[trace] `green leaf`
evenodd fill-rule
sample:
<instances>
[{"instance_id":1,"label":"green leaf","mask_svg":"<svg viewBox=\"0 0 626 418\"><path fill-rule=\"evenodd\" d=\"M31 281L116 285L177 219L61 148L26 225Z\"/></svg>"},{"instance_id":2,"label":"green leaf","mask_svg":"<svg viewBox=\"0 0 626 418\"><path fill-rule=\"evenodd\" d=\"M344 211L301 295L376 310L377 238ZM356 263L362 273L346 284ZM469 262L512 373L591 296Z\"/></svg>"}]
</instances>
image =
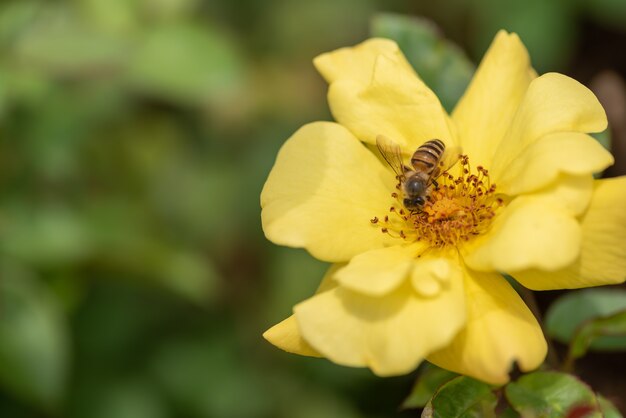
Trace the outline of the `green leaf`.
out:
<instances>
[{"instance_id":1,"label":"green leaf","mask_svg":"<svg viewBox=\"0 0 626 418\"><path fill-rule=\"evenodd\" d=\"M4 267L0 273L2 277L0 281L0 362L0 383L16 396L45 410L54 410L63 394L67 370L68 356L68 334L63 313L50 292L27 273L19 269L6 267L6 260L3 260Z\"/></svg>"},{"instance_id":2,"label":"green leaf","mask_svg":"<svg viewBox=\"0 0 626 418\"><path fill-rule=\"evenodd\" d=\"M427 20L399 15L389 14L380 14L373 19L371 25L371 32L373 36L389 38L396 41L409 61L426 84L436 93L445 109L450 112L465 90L473 74L475 67L462 51L454 44L441 38L434 24Z\"/></svg>"},{"instance_id":3,"label":"green leaf","mask_svg":"<svg viewBox=\"0 0 626 418\"><path fill-rule=\"evenodd\" d=\"M31 16L32 20L27 23L17 35L13 47L17 60L27 71L35 68L52 74L82 77L100 73L104 71L113 72L121 68L127 55L129 46L115 38L96 31L82 22L80 17L70 8L59 5L46 5L38 9L36 13Z\"/></svg>"},{"instance_id":4,"label":"green leaf","mask_svg":"<svg viewBox=\"0 0 626 418\"><path fill-rule=\"evenodd\" d=\"M611 133L609 129L605 129L604 131L597 133L592 133L591 136L595 138L604 148L610 151L611 149Z\"/></svg>"},{"instance_id":5,"label":"green leaf","mask_svg":"<svg viewBox=\"0 0 626 418\"><path fill-rule=\"evenodd\" d=\"M200 305L212 301L216 294L219 279L219 275L211 260L198 254L187 252L182 252L178 253L170 251L166 259L162 260L162 272L159 274L162 284L178 294Z\"/></svg>"},{"instance_id":6,"label":"green leaf","mask_svg":"<svg viewBox=\"0 0 626 418\"><path fill-rule=\"evenodd\" d=\"M166 24L146 31L135 56L131 63L128 78L129 84L137 90L168 100L184 104L203 105L232 94L235 90L241 88L243 73L243 62L235 43L226 36L216 30L201 26L173 24Z\"/></svg>"},{"instance_id":7,"label":"green leaf","mask_svg":"<svg viewBox=\"0 0 626 418\"><path fill-rule=\"evenodd\" d=\"M599 133L594 133L590 134L593 138L597 140L603 147L609 151L611 151L612 142L610 129L606 129ZM595 178L601 178L603 173L604 172L598 172L593 174Z\"/></svg>"},{"instance_id":8,"label":"green leaf","mask_svg":"<svg viewBox=\"0 0 626 418\"><path fill-rule=\"evenodd\" d=\"M460 376L443 385L429 402L422 413L422 418L469 418L473 417L480 418L496 417L495 412L495 407L497 403L497 398L488 384L464 376Z\"/></svg>"},{"instance_id":9,"label":"green leaf","mask_svg":"<svg viewBox=\"0 0 626 418\"><path fill-rule=\"evenodd\" d=\"M566 416L574 409L588 408L591 414L583 415L587 418L601 417L598 403L594 392L585 384L572 375L556 372L539 371L522 376L518 381L510 383L505 389L506 396L511 406L523 416L554 418L561 418Z\"/></svg>"},{"instance_id":10,"label":"green leaf","mask_svg":"<svg viewBox=\"0 0 626 418\"><path fill-rule=\"evenodd\" d=\"M590 289L586 290L570 292L557 300L550 307L546 315L546 331L548 335L563 343L571 342L577 329L583 322L596 318L606 317L626 309L626 291L621 289ZM600 336L591 343L590 348L596 350L623 350L626 346L626 336Z\"/></svg>"},{"instance_id":11,"label":"green leaf","mask_svg":"<svg viewBox=\"0 0 626 418\"><path fill-rule=\"evenodd\" d=\"M600 395L597 395L597 399L599 403L602 412L605 418L623 418L622 414L619 411L609 400Z\"/></svg>"},{"instance_id":12,"label":"green leaf","mask_svg":"<svg viewBox=\"0 0 626 418\"><path fill-rule=\"evenodd\" d=\"M54 266L83 259L92 251L89 235L79 214L75 211L62 206L45 206L36 208L20 203L4 208L4 217L11 220L0 225L0 249L3 253L23 262L47 266Z\"/></svg>"},{"instance_id":13,"label":"green leaf","mask_svg":"<svg viewBox=\"0 0 626 418\"><path fill-rule=\"evenodd\" d=\"M591 320L583 324L576 332L569 347L568 360L570 362L585 355L594 340L601 336L620 336L626 338L626 309L610 316Z\"/></svg>"},{"instance_id":14,"label":"green leaf","mask_svg":"<svg viewBox=\"0 0 626 418\"><path fill-rule=\"evenodd\" d=\"M402 408L408 409L415 408L423 408L433 396L437 389L445 383L453 379L457 374L441 368L429 363L427 363L418 378L409 395L402 404Z\"/></svg>"}]
</instances>

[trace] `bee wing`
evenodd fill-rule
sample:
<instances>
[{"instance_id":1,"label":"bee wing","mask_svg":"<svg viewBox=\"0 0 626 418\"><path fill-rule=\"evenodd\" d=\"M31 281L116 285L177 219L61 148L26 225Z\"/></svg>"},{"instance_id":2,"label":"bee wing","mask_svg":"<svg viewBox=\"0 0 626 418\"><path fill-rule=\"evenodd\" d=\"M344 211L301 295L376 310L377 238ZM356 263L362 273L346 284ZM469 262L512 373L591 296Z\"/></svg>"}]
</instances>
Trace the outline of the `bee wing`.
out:
<instances>
[{"instance_id":1,"label":"bee wing","mask_svg":"<svg viewBox=\"0 0 626 418\"><path fill-rule=\"evenodd\" d=\"M400 146L392 140L382 135L378 135L376 139L376 145L382 156L398 177L403 177L405 172L405 167L403 160L402 152Z\"/></svg>"},{"instance_id":2,"label":"bee wing","mask_svg":"<svg viewBox=\"0 0 626 418\"><path fill-rule=\"evenodd\" d=\"M446 147L443 155L439 162L438 166L431 174L429 180L429 184L435 184L437 188L437 180L442 174L450 171L456 164L460 160L462 149L461 151L461 147L455 146L451 147Z\"/></svg>"},{"instance_id":3,"label":"bee wing","mask_svg":"<svg viewBox=\"0 0 626 418\"><path fill-rule=\"evenodd\" d=\"M440 162L440 167L439 175L444 172L449 171L459 161L462 154L462 148L459 146L451 146L446 148L444 154Z\"/></svg>"}]
</instances>

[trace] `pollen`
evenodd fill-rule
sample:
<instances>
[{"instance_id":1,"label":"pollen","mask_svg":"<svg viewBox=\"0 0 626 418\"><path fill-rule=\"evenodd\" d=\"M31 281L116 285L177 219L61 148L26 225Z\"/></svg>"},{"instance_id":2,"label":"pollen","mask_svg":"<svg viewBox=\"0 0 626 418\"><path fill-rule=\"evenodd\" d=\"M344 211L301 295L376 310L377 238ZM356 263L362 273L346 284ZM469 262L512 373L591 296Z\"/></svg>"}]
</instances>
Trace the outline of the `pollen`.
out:
<instances>
[{"instance_id":1,"label":"pollen","mask_svg":"<svg viewBox=\"0 0 626 418\"><path fill-rule=\"evenodd\" d=\"M490 227L493 218L504 204L504 200L498 196L496 185L491 183L488 170L481 166L471 168L468 156L461 155L459 159L461 166L456 176L444 171L437 180L437 186L433 185L429 186L425 203L421 209L412 211L407 210L402 203L404 197L399 193L395 192L390 195L394 202L387 215L371 218L371 224L379 228L384 233L409 242L421 241L427 243L429 248L454 247L483 233ZM401 191L403 187L395 187Z\"/></svg>"}]
</instances>

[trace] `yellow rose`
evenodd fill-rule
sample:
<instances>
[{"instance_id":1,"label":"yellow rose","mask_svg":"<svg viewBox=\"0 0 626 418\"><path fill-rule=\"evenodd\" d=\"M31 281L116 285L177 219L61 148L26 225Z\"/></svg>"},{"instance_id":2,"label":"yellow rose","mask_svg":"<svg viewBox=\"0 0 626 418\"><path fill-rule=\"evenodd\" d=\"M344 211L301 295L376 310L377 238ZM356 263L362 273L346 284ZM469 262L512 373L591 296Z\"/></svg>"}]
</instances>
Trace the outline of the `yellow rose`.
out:
<instances>
[{"instance_id":1,"label":"yellow rose","mask_svg":"<svg viewBox=\"0 0 626 418\"><path fill-rule=\"evenodd\" d=\"M435 95L418 77L393 40L376 39L319 56L313 62L330 85L328 99L335 122L315 122L302 127L282 147L261 195L263 229L268 239L277 244L305 248L316 258L333 263L316 295L294 306L294 314L263 334L273 344L289 352L327 358L341 365L370 368L381 377L411 372L424 358L441 367L495 384L506 384L513 361L525 372L540 366L546 354L546 343L537 320L502 275L507 273L526 287L538 290L572 288L618 283L626 280L626 177L594 181L592 174L614 163L611 155L586 133L603 131L607 125L605 112L591 91L571 78L553 72L538 77L530 65L528 54L517 35L499 32L451 116L446 113ZM450 149L461 149L465 157L431 187L428 201L420 211L405 209L394 171L383 160L375 145L379 134L394 140L408 157L427 140L438 138Z\"/></svg>"}]
</instances>

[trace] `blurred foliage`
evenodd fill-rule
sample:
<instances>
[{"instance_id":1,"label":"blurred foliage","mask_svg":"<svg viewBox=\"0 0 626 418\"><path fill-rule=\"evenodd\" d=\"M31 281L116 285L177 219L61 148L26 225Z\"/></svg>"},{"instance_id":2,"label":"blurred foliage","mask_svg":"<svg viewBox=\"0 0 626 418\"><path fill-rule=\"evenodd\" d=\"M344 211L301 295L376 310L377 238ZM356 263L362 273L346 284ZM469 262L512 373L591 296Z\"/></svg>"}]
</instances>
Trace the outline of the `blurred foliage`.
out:
<instances>
[{"instance_id":1,"label":"blurred foliage","mask_svg":"<svg viewBox=\"0 0 626 418\"><path fill-rule=\"evenodd\" d=\"M512 0L443 0L439 2L421 2L414 8L417 14L429 16L446 29L446 36L468 48L474 59L479 59L497 31L502 28L518 33L523 40L530 53L535 68L541 73L551 71L566 71L573 61L584 25L592 23L606 30L616 30L622 33L626 27L626 3L622 0L550 0L527 0L523 2ZM596 47L604 47L596 41ZM592 67L595 63L586 63Z\"/></svg>"},{"instance_id":2,"label":"blurred foliage","mask_svg":"<svg viewBox=\"0 0 626 418\"><path fill-rule=\"evenodd\" d=\"M574 371L574 362L585 355L589 350L612 351L626 351L626 291L622 289L607 289L597 288L571 292L557 299L550 307L546 315L545 325L546 333L556 340L569 345L568 351L563 364L563 370Z\"/></svg>"},{"instance_id":3,"label":"blurred foliage","mask_svg":"<svg viewBox=\"0 0 626 418\"><path fill-rule=\"evenodd\" d=\"M605 317L594 319L585 323L579 327L571 342L568 357L570 369L574 360L585 355L594 341L603 336L613 336L626 337L626 311L622 311L615 314ZM619 348L623 351L626 347L624 344Z\"/></svg>"},{"instance_id":4,"label":"blurred foliage","mask_svg":"<svg viewBox=\"0 0 626 418\"><path fill-rule=\"evenodd\" d=\"M0 381L13 392L39 407L46 409L58 408L58 401L63 394L68 368L69 345L68 332L60 307L50 290L41 285L26 272L5 262L1 271L3 279L0 283L0 303L2 320L0 326Z\"/></svg>"},{"instance_id":5,"label":"blurred foliage","mask_svg":"<svg viewBox=\"0 0 626 418\"><path fill-rule=\"evenodd\" d=\"M546 333L553 338L564 343L570 343L580 336L581 330L585 335L595 329L593 338L587 341L592 349L601 350L626 350L626 336L623 332L602 332L601 326L606 318L616 317L609 321L609 326L625 327L624 320L619 320L626 310L626 290L618 289L607 289L597 288L576 291L568 293L555 301L547 312L545 321Z\"/></svg>"},{"instance_id":6,"label":"blurred foliage","mask_svg":"<svg viewBox=\"0 0 626 418\"><path fill-rule=\"evenodd\" d=\"M365 370L345 369L322 360L301 358L280 353L260 338L266 328L290 314L292 305L312 294L327 267L303 251L276 247L264 240L259 217L259 193L279 147L303 122L330 118L325 101L325 85L310 63L316 54L366 39L371 18L378 11L416 15L423 12L444 28L422 32L428 55L420 57L419 45L406 43L407 53L429 83L442 90L446 107L452 108L463 84L449 84L446 73L469 77L473 67L458 50L440 49L442 34L462 41L477 57L499 27L521 31L540 70L563 64L576 46L576 17L584 7L597 19L613 27L623 23L619 1L575 2L577 12L563 13L565 2L517 4L508 21L506 7L484 0L449 0L427 6L408 1L365 0L300 2L288 0L251 1L149 0L6 0L0 8L0 417L45 417L92 418L383 417L396 410L410 390L412 376L381 380ZM374 22L374 29L391 36L420 29L392 26L382 17ZM550 36L545 37L549 22L555 22ZM454 23L465 12L466 25Z\"/></svg>"},{"instance_id":7,"label":"blurred foliage","mask_svg":"<svg viewBox=\"0 0 626 418\"><path fill-rule=\"evenodd\" d=\"M369 372L312 366L306 359L280 358L260 337L264 329L289 313L293 303L310 295L327 267L302 252L296 253L267 244L260 228L258 195L277 150L286 136L305 120L326 117L323 84L309 63L317 52L360 39L374 7L363 3L359 17L346 35L315 39L316 27L335 6L330 0L309 6L309 26L290 20L290 3L277 1L261 9L253 2L245 2L251 15L240 15L239 5L191 0L85 0L67 1L19 0L0 4L0 194L0 253L1 257L0 306L0 416L103 417L355 417L376 415L361 413L351 400L376 382ZM393 409L402 397L400 390L384 409ZM345 13L358 3L343 5Z\"/></svg>"}]
</instances>

